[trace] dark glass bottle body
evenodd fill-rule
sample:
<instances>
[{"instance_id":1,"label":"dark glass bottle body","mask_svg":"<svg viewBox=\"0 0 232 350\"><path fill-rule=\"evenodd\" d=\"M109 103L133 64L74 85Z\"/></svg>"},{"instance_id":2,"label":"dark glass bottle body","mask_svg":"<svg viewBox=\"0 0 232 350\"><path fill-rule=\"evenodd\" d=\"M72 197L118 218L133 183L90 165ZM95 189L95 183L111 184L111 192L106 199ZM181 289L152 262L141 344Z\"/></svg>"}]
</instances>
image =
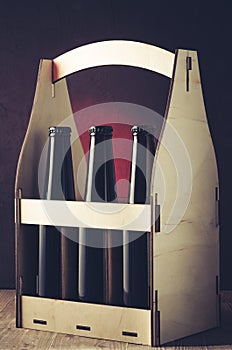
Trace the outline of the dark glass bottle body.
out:
<instances>
[{"instance_id":1,"label":"dark glass bottle body","mask_svg":"<svg viewBox=\"0 0 232 350\"><path fill-rule=\"evenodd\" d=\"M93 229L79 228L79 261L78 284L78 291L79 299L84 301L117 305L122 304L122 246L114 246L120 232L111 230L102 229ZM115 174L112 143L112 132L113 130L111 126L94 126L89 129L90 135L90 144L88 162L87 176L85 196L85 200L90 202L113 202L117 200L117 196L115 188Z\"/></svg>"},{"instance_id":2,"label":"dark glass bottle body","mask_svg":"<svg viewBox=\"0 0 232 350\"><path fill-rule=\"evenodd\" d=\"M77 279L73 278L77 269L77 230L73 228L68 228L62 227L56 228L52 226L39 226L39 249L38 284L38 295L45 297L72 299L74 296L73 290L75 291L77 287ZM71 129L68 127L49 127L49 140L43 198L50 200L75 200L72 158L70 142L70 137Z\"/></svg>"},{"instance_id":3,"label":"dark glass bottle body","mask_svg":"<svg viewBox=\"0 0 232 350\"><path fill-rule=\"evenodd\" d=\"M150 308L150 285L149 281L150 277L149 265L150 239L148 232L140 232L124 231L123 234L123 296L125 306L140 308ZM132 204L141 204L150 203L150 190L151 176L155 152L155 145L154 130L151 128L134 126L132 129L133 140L132 155L130 178L129 203Z\"/></svg>"}]
</instances>

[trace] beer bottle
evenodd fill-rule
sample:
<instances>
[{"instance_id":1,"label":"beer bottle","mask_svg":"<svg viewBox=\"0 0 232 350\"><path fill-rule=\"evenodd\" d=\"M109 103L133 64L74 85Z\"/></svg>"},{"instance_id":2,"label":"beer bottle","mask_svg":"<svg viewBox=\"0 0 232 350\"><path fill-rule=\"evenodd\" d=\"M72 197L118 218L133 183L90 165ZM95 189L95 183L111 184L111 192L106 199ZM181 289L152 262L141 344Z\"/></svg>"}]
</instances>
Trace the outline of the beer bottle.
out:
<instances>
[{"instance_id":1,"label":"beer bottle","mask_svg":"<svg viewBox=\"0 0 232 350\"><path fill-rule=\"evenodd\" d=\"M150 252L149 241L150 241L148 232L141 232L123 231L123 297L125 306L140 308L149 308L149 298L150 294L149 277L149 250ZM150 186L152 169L155 151L155 141L153 128L133 126L132 131L133 138L132 155L130 178L129 203L132 204L141 204L150 203Z\"/></svg>"},{"instance_id":2,"label":"beer bottle","mask_svg":"<svg viewBox=\"0 0 232 350\"><path fill-rule=\"evenodd\" d=\"M40 225L39 230L39 249L38 284L38 295L44 297L60 298L69 299L73 299L76 292L77 284L77 278L75 278L77 271L77 230L73 228L56 228L52 226L44 226ZM49 127L49 140L43 198L50 200L75 200L73 172L70 138L71 128L58 126L60 127Z\"/></svg>"},{"instance_id":3,"label":"beer bottle","mask_svg":"<svg viewBox=\"0 0 232 350\"><path fill-rule=\"evenodd\" d=\"M119 239L120 232L113 230L101 229L79 228L79 262L78 285L78 291L79 299L84 301L117 305L122 303L122 246L114 247L114 243ZM85 196L85 200L89 202L114 202L117 198L115 186L115 173L112 144L112 136L113 128L110 126L94 126L89 129L90 135L90 144L88 162L87 176Z\"/></svg>"}]
</instances>

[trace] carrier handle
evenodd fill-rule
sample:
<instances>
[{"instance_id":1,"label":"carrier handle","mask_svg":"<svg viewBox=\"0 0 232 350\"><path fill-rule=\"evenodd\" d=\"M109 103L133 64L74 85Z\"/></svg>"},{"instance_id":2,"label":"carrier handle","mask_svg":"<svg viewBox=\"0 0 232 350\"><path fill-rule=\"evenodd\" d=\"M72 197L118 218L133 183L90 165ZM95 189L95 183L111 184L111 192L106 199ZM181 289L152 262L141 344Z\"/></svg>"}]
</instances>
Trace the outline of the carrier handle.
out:
<instances>
[{"instance_id":1,"label":"carrier handle","mask_svg":"<svg viewBox=\"0 0 232 350\"><path fill-rule=\"evenodd\" d=\"M74 49L59 56L53 60L53 83L73 73L86 69L99 66L112 65L121 65L132 66L146 69L163 75L171 78L173 70L175 54L161 48L148 44L139 42L123 40L111 40L107 41L103 41L85 45Z\"/></svg>"}]
</instances>

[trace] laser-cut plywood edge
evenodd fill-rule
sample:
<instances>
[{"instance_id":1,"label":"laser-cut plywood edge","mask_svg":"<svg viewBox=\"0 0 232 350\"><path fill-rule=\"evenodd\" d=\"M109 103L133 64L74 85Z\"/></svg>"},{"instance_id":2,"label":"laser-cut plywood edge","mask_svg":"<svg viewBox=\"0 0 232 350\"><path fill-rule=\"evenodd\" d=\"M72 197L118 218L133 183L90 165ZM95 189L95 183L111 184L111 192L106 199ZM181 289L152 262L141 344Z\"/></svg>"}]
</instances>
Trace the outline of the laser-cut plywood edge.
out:
<instances>
[{"instance_id":1,"label":"laser-cut plywood edge","mask_svg":"<svg viewBox=\"0 0 232 350\"><path fill-rule=\"evenodd\" d=\"M156 308L159 313L159 324L153 324L160 329L160 340L161 344L218 326L219 298L217 287L219 276L219 229L216 212L218 204L216 200L215 189L219 187L215 154L206 116L201 86L197 55L196 51L178 50L174 69L174 73L166 115L166 123L163 127L162 133L153 169L151 188L152 197L158 194L158 204L161 204L162 192L162 183L157 163L162 169L166 190L165 200L161 209L161 232L153 232L153 248L154 252L153 267L154 301L157 296L157 303ZM166 141L170 135L169 128L174 128L182 140L189 155L192 174L192 190L186 210L178 224L178 215L181 209L179 204L176 208L175 214L170 221L170 215L176 200L178 184L182 197L182 203L186 199L183 190L184 183L177 183L176 170L178 163L174 166L167 152L173 152ZM187 73L186 68L186 57L191 57L192 63L192 69ZM188 173L186 164L182 164L181 175ZM176 224L177 225L172 232L165 233L165 229ZM156 314L153 319L157 321ZM188 84L189 91L186 90ZM174 143L171 147L175 147Z\"/></svg>"}]
</instances>

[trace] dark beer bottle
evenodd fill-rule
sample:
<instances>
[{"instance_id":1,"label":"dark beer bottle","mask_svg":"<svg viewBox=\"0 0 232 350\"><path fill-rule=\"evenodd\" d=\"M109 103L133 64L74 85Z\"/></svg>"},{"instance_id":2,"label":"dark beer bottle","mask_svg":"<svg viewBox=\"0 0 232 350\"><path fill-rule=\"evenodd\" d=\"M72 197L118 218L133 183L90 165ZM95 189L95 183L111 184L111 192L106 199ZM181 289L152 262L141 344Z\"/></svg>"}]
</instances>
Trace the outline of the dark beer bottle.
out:
<instances>
[{"instance_id":1,"label":"dark beer bottle","mask_svg":"<svg viewBox=\"0 0 232 350\"><path fill-rule=\"evenodd\" d=\"M150 294L149 279L149 253L150 249L149 244L149 232L141 232L123 231L123 293L124 305L131 307L142 308L149 308L149 298ZM151 128L134 126L132 129L133 141L130 180L129 203L141 204L150 203L150 190L151 176L155 151L155 143L154 132Z\"/></svg>"},{"instance_id":2,"label":"dark beer bottle","mask_svg":"<svg viewBox=\"0 0 232 350\"><path fill-rule=\"evenodd\" d=\"M122 246L113 247L115 240L117 242L119 233L115 230L79 228L79 261L78 284L78 291L79 299L85 301L99 303L113 304L117 305L122 303ZM94 126L89 129L90 135L90 141L85 198L86 201L99 202L114 202L117 198L115 186L116 185L112 143L112 132L113 130L111 126Z\"/></svg>"},{"instance_id":3,"label":"dark beer bottle","mask_svg":"<svg viewBox=\"0 0 232 350\"><path fill-rule=\"evenodd\" d=\"M72 299L77 286L77 278L75 278L77 271L77 230L73 228L56 228L52 226L39 226L39 256L38 279L38 295L43 297L62 298ZM75 200L72 158L70 142L71 127L49 127L49 140L43 198L50 200Z\"/></svg>"}]
</instances>

